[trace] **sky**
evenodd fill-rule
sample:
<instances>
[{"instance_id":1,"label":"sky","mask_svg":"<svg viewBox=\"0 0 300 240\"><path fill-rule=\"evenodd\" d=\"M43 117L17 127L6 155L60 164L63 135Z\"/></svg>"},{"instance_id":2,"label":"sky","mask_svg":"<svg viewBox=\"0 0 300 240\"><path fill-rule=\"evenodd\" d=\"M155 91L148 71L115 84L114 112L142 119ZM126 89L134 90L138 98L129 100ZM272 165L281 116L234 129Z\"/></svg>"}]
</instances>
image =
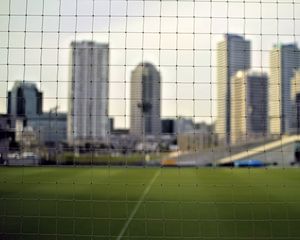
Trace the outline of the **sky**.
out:
<instances>
[{"instance_id":1,"label":"sky","mask_svg":"<svg viewBox=\"0 0 300 240\"><path fill-rule=\"evenodd\" d=\"M16 80L35 82L44 95L44 112L59 104L59 111L67 111L67 104L70 63L70 41L93 40L101 43L109 43L110 48L109 103L109 114L116 119L116 127L129 127L130 103L130 80L131 72L138 63L145 61L153 63L161 73L161 95L162 101L161 114L163 118L172 118L180 116L192 117L197 121L213 122L216 117L216 46L226 32L243 35L252 42L252 69L269 72L269 51L274 44L297 42L300 47L300 0L266 0L248 0L210 1L200 0L196 1L150 0L144 1L122 0L0 0L0 112L6 112L6 103L7 91L11 89Z\"/></svg>"}]
</instances>

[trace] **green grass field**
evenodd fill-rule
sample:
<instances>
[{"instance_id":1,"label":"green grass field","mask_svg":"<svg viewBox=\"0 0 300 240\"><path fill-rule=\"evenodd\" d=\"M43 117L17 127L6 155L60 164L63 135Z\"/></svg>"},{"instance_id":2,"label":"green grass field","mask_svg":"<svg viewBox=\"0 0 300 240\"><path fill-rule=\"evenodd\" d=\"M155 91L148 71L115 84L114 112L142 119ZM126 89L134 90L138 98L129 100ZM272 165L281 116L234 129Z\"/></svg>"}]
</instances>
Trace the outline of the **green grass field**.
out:
<instances>
[{"instance_id":1,"label":"green grass field","mask_svg":"<svg viewBox=\"0 0 300 240\"><path fill-rule=\"evenodd\" d=\"M98 168L94 167L78 168L38 168L0 168L0 192L1 196L0 205L0 239L81 239L213 239L280 239L284 240L293 239L300 239L300 169L219 169L209 168L205 169L149 168Z\"/></svg>"}]
</instances>

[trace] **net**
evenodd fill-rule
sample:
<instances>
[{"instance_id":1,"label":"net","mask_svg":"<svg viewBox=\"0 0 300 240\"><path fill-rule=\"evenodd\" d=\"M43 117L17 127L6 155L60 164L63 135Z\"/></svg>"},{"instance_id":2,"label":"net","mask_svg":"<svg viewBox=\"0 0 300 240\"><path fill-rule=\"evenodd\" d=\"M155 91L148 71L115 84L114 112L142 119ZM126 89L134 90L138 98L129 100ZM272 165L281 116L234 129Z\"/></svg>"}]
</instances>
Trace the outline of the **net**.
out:
<instances>
[{"instance_id":1,"label":"net","mask_svg":"<svg viewBox=\"0 0 300 240\"><path fill-rule=\"evenodd\" d=\"M293 239L299 239L299 186L300 72L300 2L295 0L94 0L0 0L0 234L0 238L5 239Z\"/></svg>"}]
</instances>

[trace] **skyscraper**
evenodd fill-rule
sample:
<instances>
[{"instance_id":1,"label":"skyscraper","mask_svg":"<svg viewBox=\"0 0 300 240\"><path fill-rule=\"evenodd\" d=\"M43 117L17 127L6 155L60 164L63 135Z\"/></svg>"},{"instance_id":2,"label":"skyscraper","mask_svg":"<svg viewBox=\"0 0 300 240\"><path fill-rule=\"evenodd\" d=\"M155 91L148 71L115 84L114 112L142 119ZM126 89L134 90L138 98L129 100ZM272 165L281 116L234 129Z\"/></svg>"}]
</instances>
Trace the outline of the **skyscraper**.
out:
<instances>
[{"instance_id":1,"label":"skyscraper","mask_svg":"<svg viewBox=\"0 0 300 240\"><path fill-rule=\"evenodd\" d=\"M230 139L231 125L230 126L231 118L230 102L231 94L231 78L239 71L245 71L249 69L251 62L250 51L251 46L250 41L244 39L242 36L230 34L226 34L223 41L219 42L217 48L217 115L216 130L220 142L230 143Z\"/></svg>"},{"instance_id":2,"label":"skyscraper","mask_svg":"<svg viewBox=\"0 0 300 240\"><path fill-rule=\"evenodd\" d=\"M293 79L292 77L291 86L291 102L292 106L291 117L291 123L290 130L293 134L294 133L300 134L300 68L297 72L296 70Z\"/></svg>"},{"instance_id":3,"label":"skyscraper","mask_svg":"<svg viewBox=\"0 0 300 240\"><path fill-rule=\"evenodd\" d=\"M68 140L70 144L80 144L88 142L95 142L104 140L109 130L108 111L108 96L109 52L109 48L108 44L102 44L89 41L84 41L80 42L71 42L72 54L72 61L71 78L69 90L68 124Z\"/></svg>"},{"instance_id":4,"label":"skyscraper","mask_svg":"<svg viewBox=\"0 0 300 240\"><path fill-rule=\"evenodd\" d=\"M269 110L270 128L269 130L272 135L276 135L285 134L290 132L291 119L291 80L294 75L295 70L299 69L300 65L300 51L296 44L289 44L285 45L275 45L270 53L270 74L269 97Z\"/></svg>"},{"instance_id":5,"label":"skyscraper","mask_svg":"<svg viewBox=\"0 0 300 240\"><path fill-rule=\"evenodd\" d=\"M18 118L22 118L27 119L25 118L35 117L40 114L42 114L42 100L43 94L39 91L34 83L32 83L21 81L16 81L11 91L8 92L8 103L7 110L10 117L12 121L12 127L14 127L15 119Z\"/></svg>"},{"instance_id":6,"label":"skyscraper","mask_svg":"<svg viewBox=\"0 0 300 240\"><path fill-rule=\"evenodd\" d=\"M148 63L141 63L132 71L131 84L131 110L130 133L135 136L140 137L147 135L159 136L161 130L160 107L160 81L161 79L159 71L152 64Z\"/></svg>"},{"instance_id":7,"label":"skyscraper","mask_svg":"<svg viewBox=\"0 0 300 240\"><path fill-rule=\"evenodd\" d=\"M231 129L230 140L231 144L238 144L248 142L255 140L262 139L266 136L267 132L268 112L268 78L265 73L257 72L247 72L239 71L233 77L231 81L231 97L230 101L231 105Z\"/></svg>"}]
</instances>

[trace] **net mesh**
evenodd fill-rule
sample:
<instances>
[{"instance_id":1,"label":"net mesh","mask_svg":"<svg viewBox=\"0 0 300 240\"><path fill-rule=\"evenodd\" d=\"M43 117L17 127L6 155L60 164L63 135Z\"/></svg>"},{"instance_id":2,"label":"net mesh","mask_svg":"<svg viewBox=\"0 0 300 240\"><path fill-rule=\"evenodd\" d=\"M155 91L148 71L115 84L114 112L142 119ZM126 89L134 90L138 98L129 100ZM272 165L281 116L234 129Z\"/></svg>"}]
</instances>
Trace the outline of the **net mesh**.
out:
<instances>
[{"instance_id":1,"label":"net mesh","mask_svg":"<svg viewBox=\"0 0 300 240\"><path fill-rule=\"evenodd\" d=\"M299 0L119 0L0 0L0 235L0 239L298 239L300 235L298 228L300 213L299 177L300 147L298 134L300 127L300 4Z\"/></svg>"}]
</instances>

